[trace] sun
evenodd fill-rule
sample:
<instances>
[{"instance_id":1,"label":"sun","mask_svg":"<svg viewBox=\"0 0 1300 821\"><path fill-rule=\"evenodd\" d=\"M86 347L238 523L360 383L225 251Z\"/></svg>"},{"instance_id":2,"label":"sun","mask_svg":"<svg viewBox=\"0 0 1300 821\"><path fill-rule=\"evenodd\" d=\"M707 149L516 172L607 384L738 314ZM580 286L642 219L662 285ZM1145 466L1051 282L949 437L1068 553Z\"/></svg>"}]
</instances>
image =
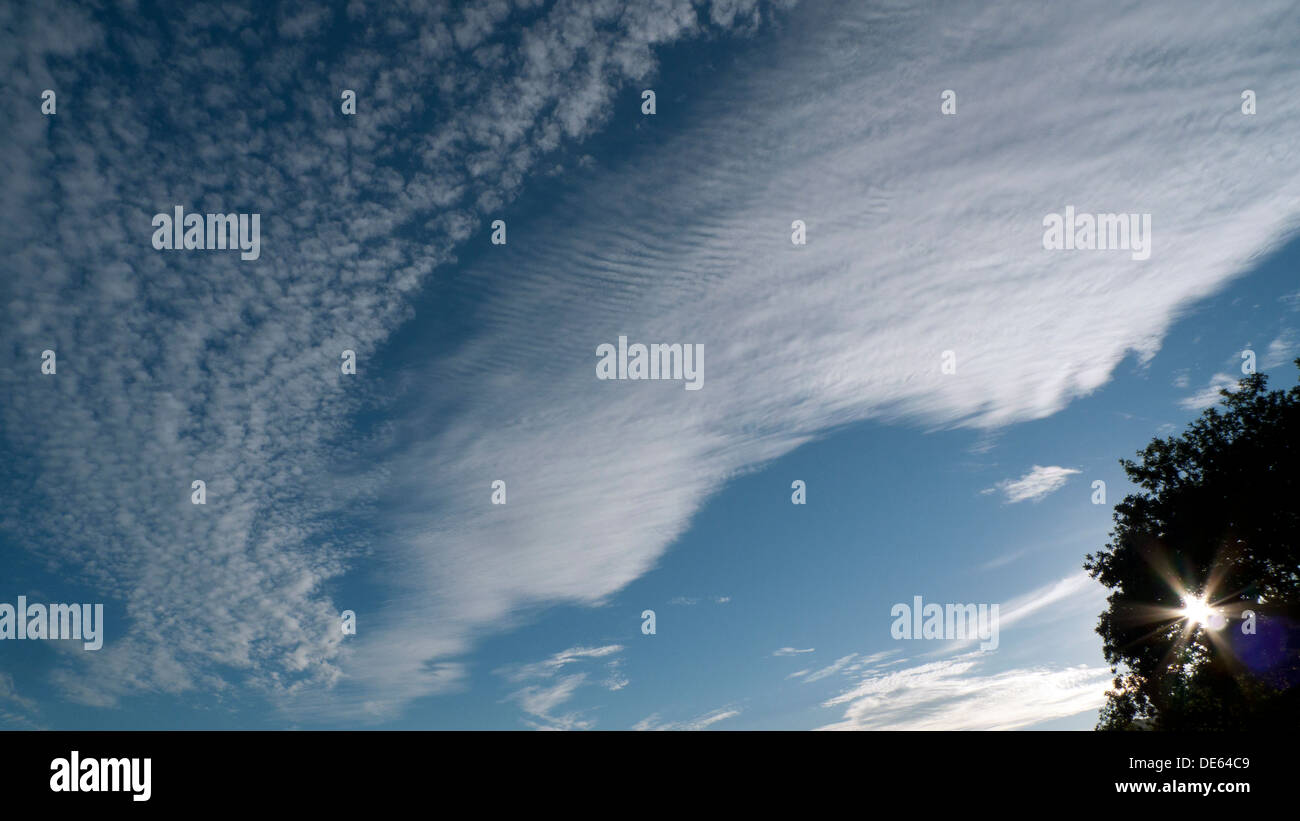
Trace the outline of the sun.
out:
<instances>
[{"instance_id":1,"label":"sun","mask_svg":"<svg viewBox=\"0 0 1300 821\"><path fill-rule=\"evenodd\" d=\"M1183 607L1180 613L1191 625L1209 625L1215 614L1213 610L1203 597L1188 594L1183 600Z\"/></svg>"}]
</instances>

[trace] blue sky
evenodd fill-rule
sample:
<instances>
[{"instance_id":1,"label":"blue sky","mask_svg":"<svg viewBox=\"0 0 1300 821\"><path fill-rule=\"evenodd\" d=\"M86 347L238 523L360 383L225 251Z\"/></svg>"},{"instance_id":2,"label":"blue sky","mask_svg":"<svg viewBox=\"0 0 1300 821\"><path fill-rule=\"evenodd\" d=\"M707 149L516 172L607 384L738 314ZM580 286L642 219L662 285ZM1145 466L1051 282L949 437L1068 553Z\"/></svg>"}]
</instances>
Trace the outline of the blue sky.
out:
<instances>
[{"instance_id":1,"label":"blue sky","mask_svg":"<svg viewBox=\"0 0 1300 821\"><path fill-rule=\"evenodd\" d=\"M1185 8L1169 4L931 5L662 1L626 4L554 2L247 7L53 4L0 11L6 101L3 308L0 600L103 601L108 624L104 649L34 641L0 643L0 726L53 728L938 729L1092 728L1109 678L1093 628L1105 594L1081 572L1083 555L1105 545L1111 506L1128 490L1117 460L1183 425L1237 377L1248 347L1275 387L1293 385L1300 343L1298 75L1284 4ZM262 213L262 257L154 250L149 218L174 207ZM919 594L927 602L1000 604L1000 647L890 638L890 608ZM704 344L704 386L595 379L596 347L618 339ZM1065 209L1153 214L1153 254L1044 250L1043 217ZM193 478L207 480L208 504L189 504ZM58 374L40 374L43 349L58 350ZM57 114L39 114L44 88L58 90ZM342 349L358 352L356 375L338 372ZM357 115L339 112L343 88L357 90ZM357 635L340 634L339 612L356 611ZM1242 89L1258 92L1258 113L1241 114ZM957 114L940 114L942 90L957 91ZM492 220L507 221L507 244L490 243ZM807 505L790 504L793 480L807 482ZM794 219L808 224L807 245L789 242ZM490 504L495 479L508 483L507 504ZM1092 481L1106 481L1107 505L1092 504ZM657 92L656 114L640 112L645 88ZM643 610L656 611L656 634L641 633Z\"/></svg>"}]
</instances>

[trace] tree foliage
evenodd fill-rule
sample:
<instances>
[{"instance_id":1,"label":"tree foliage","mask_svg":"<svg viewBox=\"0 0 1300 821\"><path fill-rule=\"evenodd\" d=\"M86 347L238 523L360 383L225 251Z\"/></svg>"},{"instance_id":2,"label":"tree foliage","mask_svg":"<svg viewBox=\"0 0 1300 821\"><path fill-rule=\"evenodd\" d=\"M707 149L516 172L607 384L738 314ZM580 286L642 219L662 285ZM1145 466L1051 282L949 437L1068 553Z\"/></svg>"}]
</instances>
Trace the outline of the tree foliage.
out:
<instances>
[{"instance_id":1,"label":"tree foliage","mask_svg":"<svg viewBox=\"0 0 1300 821\"><path fill-rule=\"evenodd\" d=\"M1134 460L1120 460L1129 479L1140 488L1114 507L1114 526L1105 549L1086 556L1085 570L1112 591L1098 625L1106 658L1116 676L1098 725L1098 729L1273 729L1300 726L1300 492L1300 388L1269 392L1264 374L1244 377L1235 392L1221 391L1221 406L1208 409L1179 436L1153 440ZM1218 615L1200 625L1186 617L1185 602L1202 594Z\"/></svg>"}]
</instances>

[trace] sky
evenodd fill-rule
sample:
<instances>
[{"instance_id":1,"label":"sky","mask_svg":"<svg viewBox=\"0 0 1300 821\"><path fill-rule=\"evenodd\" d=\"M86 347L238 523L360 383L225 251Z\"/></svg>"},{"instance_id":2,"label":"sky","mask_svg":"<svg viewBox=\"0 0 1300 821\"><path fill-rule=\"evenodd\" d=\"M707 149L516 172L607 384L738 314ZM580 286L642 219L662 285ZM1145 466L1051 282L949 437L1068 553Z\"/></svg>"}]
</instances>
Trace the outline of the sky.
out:
<instances>
[{"instance_id":1,"label":"sky","mask_svg":"<svg viewBox=\"0 0 1300 821\"><path fill-rule=\"evenodd\" d=\"M1300 82L1293 3L1074 3L596 2L352 3L338 5L18 2L0 7L1 130L0 262L0 601L103 602L104 647L69 641L0 641L0 727L11 729L1092 729L1111 677L1094 630L1106 593L1081 566L1107 540L1112 507L1129 489L1118 460L1181 428L1237 381L1247 349L1275 388L1294 385L1300 345ZM152 218L179 205L191 213L260 213L260 254L154 248ZM1150 252L1046 249L1043 220L1066 211L1151 215ZM699 383L598 378L598 348L619 340L703 345ZM999 643L892 637L893 606L924 602L999 606ZM206 504L192 504L192 481L205 481ZM57 352L57 373L42 372L44 350ZM356 373L341 371L341 352L355 351Z\"/></svg>"}]
</instances>

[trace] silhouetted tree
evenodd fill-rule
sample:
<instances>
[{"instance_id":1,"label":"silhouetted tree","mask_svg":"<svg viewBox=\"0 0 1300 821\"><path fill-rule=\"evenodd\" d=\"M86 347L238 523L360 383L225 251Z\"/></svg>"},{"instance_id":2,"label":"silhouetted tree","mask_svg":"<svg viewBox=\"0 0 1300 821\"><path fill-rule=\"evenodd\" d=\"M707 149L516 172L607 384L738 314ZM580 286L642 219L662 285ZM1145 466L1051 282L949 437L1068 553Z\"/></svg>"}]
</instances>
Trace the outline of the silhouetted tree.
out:
<instances>
[{"instance_id":1,"label":"silhouetted tree","mask_svg":"<svg viewBox=\"0 0 1300 821\"><path fill-rule=\"evenodd\" d=\"M1096 631L1103 637L1105 656L1116 676L1097 729L1250 729L1293 730L1300 725L1300 497L1300 389L1266 392L1266 376L1257 373L1242 379L1236 392L1222 391L1221 408L1209 408L1179 436L1153 440L1134 461L1120 460L1129 479L1141 489L1115 505L1113 529L1105 549L1087 556L1084 568L1112 592ZM1212 610L1208 618L1196 602L1200 595Z\"/></svg>"}]
</instances>

